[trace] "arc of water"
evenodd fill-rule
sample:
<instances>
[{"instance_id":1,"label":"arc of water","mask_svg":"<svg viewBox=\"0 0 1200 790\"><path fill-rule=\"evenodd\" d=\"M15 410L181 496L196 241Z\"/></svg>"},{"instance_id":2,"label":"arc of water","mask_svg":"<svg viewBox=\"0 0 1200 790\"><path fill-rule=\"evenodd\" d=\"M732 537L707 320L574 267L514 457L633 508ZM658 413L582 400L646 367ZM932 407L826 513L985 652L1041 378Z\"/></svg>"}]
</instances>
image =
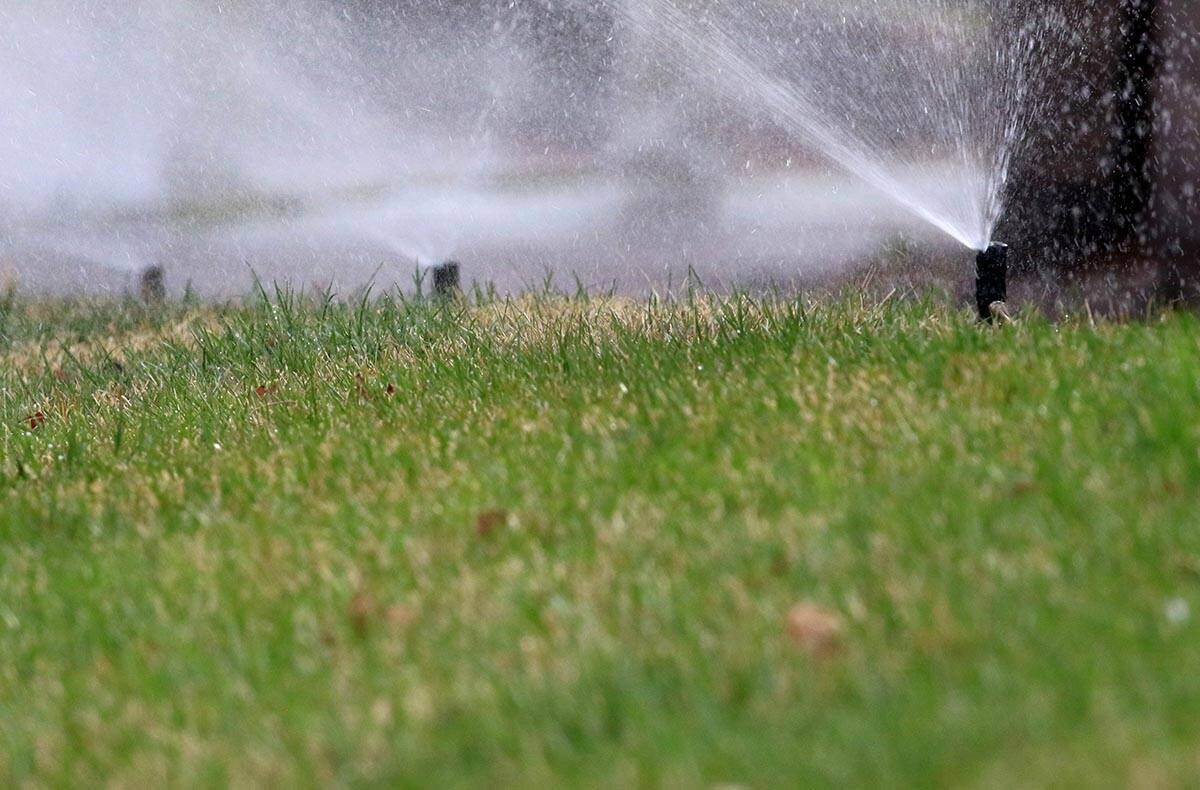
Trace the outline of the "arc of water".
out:
<instances>
[{"instance_id":1,"label":"arc of water","mask_svg":"<svg viewBox=\"0 0 1200 790\"><path fill-rule=\"evenodd\" d=\"M965 215L977 218L977 227L966 227L960 221L931 205L864 147L854 145L854 139L813 100L814 91L773 77L753 62L731 36L712 23L704 25L667 0L632 0L622 8L626 18L639 30L668 44L666 50L686 66L704 66L733 94L751 93L753 99L830 161L882 192L915 216L937 228L968 248L983 250L988 246L991 229L1000 213L1003 188L1011 154L1007 145L1015 135L1017 103L1007 102L1013 109L1003 121L1005 126L1001 148L986 163L974 161L967 144L971 130L967 118L958 118L960 135L959 154L965 177L987 168L978 191L964 190L964 198L972 201ZM1007 109L991 107L987 111L1004 113Z\"/></svg>"}]
</instances>

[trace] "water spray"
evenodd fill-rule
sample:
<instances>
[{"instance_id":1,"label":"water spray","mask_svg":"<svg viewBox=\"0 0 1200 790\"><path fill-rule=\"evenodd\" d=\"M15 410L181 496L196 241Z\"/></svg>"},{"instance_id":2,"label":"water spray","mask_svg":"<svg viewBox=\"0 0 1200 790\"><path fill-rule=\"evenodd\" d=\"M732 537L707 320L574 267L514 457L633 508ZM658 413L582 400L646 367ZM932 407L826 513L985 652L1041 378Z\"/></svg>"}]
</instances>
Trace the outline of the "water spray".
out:
<instances>
[{"instance_id":1,"label":"water spray","mask_svg":"<svg viewBox=\"0 0 1200 790\"><path fill-rule=\"evenodd\" d=\"M976 298L981 321L992 323L996 318L996 310L992 307L998 303L1003 304L1007 301L1008 269L1008 245L993 242L987 249L978 253L976 261L977 265Z\"/></svg>"},{"instance_id":2,"label":"water spray","mask_svg":"<svg viewBox=\"0 0 1200 790\"><path fill-rule=\"evenodd\" d=\"M461 293L461 265L455 261L447 261L431 267L433 278L433 292L436 297L443 298L452 298Z\"/></svg>"}]
</instances>

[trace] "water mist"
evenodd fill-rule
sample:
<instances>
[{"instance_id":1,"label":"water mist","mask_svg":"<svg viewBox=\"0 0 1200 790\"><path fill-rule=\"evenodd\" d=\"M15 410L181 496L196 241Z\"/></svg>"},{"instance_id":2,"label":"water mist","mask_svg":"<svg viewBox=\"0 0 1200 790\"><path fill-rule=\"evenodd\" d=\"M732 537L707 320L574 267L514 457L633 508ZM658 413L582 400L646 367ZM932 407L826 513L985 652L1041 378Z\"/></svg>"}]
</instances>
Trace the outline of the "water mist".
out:
<instances>
[{"instance_id":1,"label":"water mist","mask_svg":"<svg viewBox=\"0 0 1200 790\"><path fill-rule=\"evenodd\" d=\"M916 216L973 250L986 252L1001 213L1011 159L1021 145L1028 118L1037 109L1029 83L1037 74L1056 23L1046 11L1019 0L980 1L912 0L902 3L871 3L822 0L800 0L783 8L719 3L699 13L668 0L628 0L623 11L631 33L658 43L657 55L698 79L707 80L747 109L763 112L801 144L875 187Z\"/></svg>"},{"instance_id":2,"label":"water mist","mask_svg":"<svg viewBox=\"0 0 1200 790\"><path fill-rule=\"evenodd\" d=\"M697 271L715 288L840 270L872 255L884 241L922 225L977 251L987 249L1001 212L1009 164L1021 143L1046 23L1029 0L797 0L784 4L730 0L695 5L657 0L602 0L592 3L516 4L285 0L230 4L216 0L14 0L0 5L6 47L0 49L0 268L16 265L30 284L70 290L101 269L125 291L191 287L200 294L242 294L251 280L358 286L378 274L383 284L408 283L417 264L432 278L443 260L465 260L473 277L526 288L551 271L602 287L655 287Z\"/></svg>"}]
</instances>

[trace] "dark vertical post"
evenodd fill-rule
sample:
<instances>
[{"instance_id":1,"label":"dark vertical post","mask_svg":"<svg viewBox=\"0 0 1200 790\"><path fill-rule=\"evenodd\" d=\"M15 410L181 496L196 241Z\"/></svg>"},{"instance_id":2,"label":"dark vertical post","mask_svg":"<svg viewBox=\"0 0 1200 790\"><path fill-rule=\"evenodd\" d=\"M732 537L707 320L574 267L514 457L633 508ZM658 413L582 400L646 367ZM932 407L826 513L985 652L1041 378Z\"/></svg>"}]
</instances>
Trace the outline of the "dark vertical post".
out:
<instances>
[{"instance_id":1,"label":"dark vertical post","mask_svg":"<svg viewBox=\"0 0 1200 790\"><path fill-rule=\"evenodd\" d=\"M1007 301L1008 261L1009 246L995 242L987 250L979 252L976 260L977 266L976 297L980 320L991 323L995 318L992 307L996 302L1003 303Z\"/></svg>"},{"instance_id":2,"label":"dark vertical post","mask_svg":"<svg viewBox=\"0 0 1200 790\"><path fill-rule=\"evenodd\" d=\"M1116 156L1113 190L1114 223L1120 242L1127 244L1136 241L1150 208L1154 190L1153 153L1155 130L1155 86L1159 67L1156 37L1158 26L1158 0L1120 0L1119 15L1119 59L1115 89Z\"/></svg>"}]
</instances>

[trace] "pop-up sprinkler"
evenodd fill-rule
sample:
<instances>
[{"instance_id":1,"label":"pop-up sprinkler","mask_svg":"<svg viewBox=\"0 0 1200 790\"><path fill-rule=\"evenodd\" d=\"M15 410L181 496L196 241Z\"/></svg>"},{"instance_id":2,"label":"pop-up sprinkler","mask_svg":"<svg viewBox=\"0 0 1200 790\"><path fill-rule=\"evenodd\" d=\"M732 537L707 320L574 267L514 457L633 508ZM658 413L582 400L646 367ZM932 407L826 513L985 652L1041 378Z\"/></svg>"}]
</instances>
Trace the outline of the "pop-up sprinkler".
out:
<instances>
[{"instance_id":1,"label":"pop-up sprinkler","mask_svg":"<svg viewBox=\"0 0 1200 790\"><path fill-rule=\"evenodd\" d=\"M459 263L455 261L447 261L431 267L433 278L433 292L436 297L447 298L453 297L461 292L461 268Z\"/></svg>"},{"instance_id":2,"label":"pop-up sprinkler","mask_svg":"<svg viewBox=\"0 0 1200 790\"><path fill-rule=\"evenodd\" d=\"M993 243L986 250L979 252L976 260L977 266L976 298L981 321L992 323L997 319L996 312L1002 310L1007 300L1008 258L1009 247L1005 244ZM998 302L1001 307L994 307Z\"/></svg>"},{"instance_id":3,"label":"pop-up sprinkler","mask_svg":"<svg viewBox=\"0 0 1200 790\"><path fill-rule=\"evenodd\" d=\"M158 303L164 301L166 297L166 274L164 268L158 265L151 265L140 272L138 283L139 289L139 295L143 302L150 304Z\"/></svg>"}]
</instances>

